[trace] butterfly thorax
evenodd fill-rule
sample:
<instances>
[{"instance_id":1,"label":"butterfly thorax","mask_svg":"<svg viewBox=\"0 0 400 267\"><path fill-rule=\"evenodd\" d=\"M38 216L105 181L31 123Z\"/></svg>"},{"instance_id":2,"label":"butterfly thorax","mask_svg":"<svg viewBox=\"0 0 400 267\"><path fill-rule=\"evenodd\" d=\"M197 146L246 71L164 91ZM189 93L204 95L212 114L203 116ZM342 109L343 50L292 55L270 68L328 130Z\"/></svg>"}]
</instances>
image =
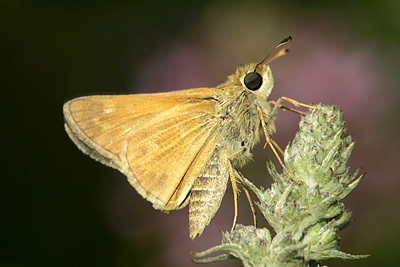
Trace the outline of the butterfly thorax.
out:
<instances>
[{"instance_id":1,"label":"butterfly thorax","mask_svg":"<svg viewBox=\"0 0 400 267\"><path fill-rule=\"evenodd\" d=\"M271 114L272 109L267 99L270 92L272 90L273 80L269 66L260 66L257 71L262 75L264 84L256 91L252 91L246 88L243 81L244 76L255 69L255 64L250 64L243 67L239 67L235 74L229 76L227 81L216 88L221 89L221 94L218 98L221 105L219 111L219 115L221 122L218 131L224 134L216 136L224 136L217 142L227 149L228 155L232 155L241 150L234 159L233 163L240 166L244 165L251 157L250 151L260 139L262 128L262 118L267 126L268 133L271 134L275 131L274 119L275 121L275 114ZM263 117L260 116L260 109Z\"/></svg>"}]
</instances>

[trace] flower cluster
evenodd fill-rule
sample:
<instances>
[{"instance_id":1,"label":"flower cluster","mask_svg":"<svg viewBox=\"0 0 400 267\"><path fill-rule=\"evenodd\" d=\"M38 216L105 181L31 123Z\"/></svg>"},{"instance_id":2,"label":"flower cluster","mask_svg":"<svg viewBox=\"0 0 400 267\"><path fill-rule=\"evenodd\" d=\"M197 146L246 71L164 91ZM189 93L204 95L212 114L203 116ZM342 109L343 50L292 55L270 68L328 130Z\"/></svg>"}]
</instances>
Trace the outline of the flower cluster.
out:
<instances>
[{"instance_id":1,"label":"flower cluster","mask_svg":"<svg viewBox=\"0 0 400 267\"><path fill-rule=\"evenodd\" d=\"M195 262L203 263L232 258L240 258L245 266L317 266L321 261L334 258L349 259L358 259L367 257L367 255L350 255L339 250L339 239L338 232L350 223L351 212L345 209L344 204L339 202L349 194L358 184L363 176L357 177L359 170L350 175L347 163L354 145L350 135L345 134L347 129L340 108L333 106L325 106L320 104L316 106L319 110L312 110L302 117L300 128L291 144L286 147L284 158L285 166L297 182L292 181L286 172L278 173L272 163L267 164L269 172L274 182L269 189L258 188L245 178L241 177L244 185L253 191L258 199L257 205L262 215L277 234L272 238L270 233L266 228L258 229L252 226L246 226L238 225L232 233L223 233L222 244L200 253L194 255L203 256L215 251L223 250L229 253L212 258L197 260Z\"/></svg>"}]
</instances>

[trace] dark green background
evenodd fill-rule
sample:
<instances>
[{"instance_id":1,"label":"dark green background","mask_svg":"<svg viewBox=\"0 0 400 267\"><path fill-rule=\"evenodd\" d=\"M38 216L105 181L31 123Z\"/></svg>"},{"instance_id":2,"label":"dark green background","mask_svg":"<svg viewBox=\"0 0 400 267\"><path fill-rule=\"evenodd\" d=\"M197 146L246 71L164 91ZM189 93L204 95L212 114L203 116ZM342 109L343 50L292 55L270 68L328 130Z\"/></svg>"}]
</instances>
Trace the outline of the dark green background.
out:
<instances>
[{"instance_id":1,"label":"dark green background","mask_svg":"<svg viewBox=\"0 0 400 267\"><path fill-rule=\"evenodd\" d=\"M187 209L167 215L156 211L133 190L123 176L83 155L72 143L64 132L62 106L65 101L83 95L165 91L175 89L217 85L240 64L262 59L271 48L288 34L293 35L292 54L273 63L276 83L272 98L284 95L305 102L331 103L341 106L356 144L351 163L354 169L362 165L368 175L345 201L346 206L353 211L354 223L341 233L342 250L354 254L372 254L371 259L356 261L328 261L329 266L393 266L399 263L400 240L399 155L399 75L400 23L398 18L399 2L393 1L282 1L277 2L153 1L87 1L4 1L0 2L1 100L1 161L0 266L192 266L190 251L200 251L217 244L220 239L219 230L229 230L233 215L231 187L220 211L201 237L193 242L188 238ZM262 162L272 155L258 148L254 162L246 171L258 185L268 186L270 182ZM277 122L279 136L274 139L285 145L295 134L298 117L284 113L282 122ZM241 197L239 223L252 224L245 198ZM231 266L236 262L231 261L209 266ZM316 93L310 88L319 81L321 85Z\"/></svg>"}]
</instances>

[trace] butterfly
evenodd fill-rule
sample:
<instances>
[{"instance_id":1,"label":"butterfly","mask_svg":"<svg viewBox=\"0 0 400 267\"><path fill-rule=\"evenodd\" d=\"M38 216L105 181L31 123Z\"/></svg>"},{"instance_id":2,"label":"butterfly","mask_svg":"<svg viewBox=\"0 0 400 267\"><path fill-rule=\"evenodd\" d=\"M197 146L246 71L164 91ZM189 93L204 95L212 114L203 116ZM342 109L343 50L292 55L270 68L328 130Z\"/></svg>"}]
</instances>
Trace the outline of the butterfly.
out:
<instances>
[{"instance_id":1,"label":"butterfly","mask_svg":"<svg viewBox=\"0 0 400 267\"><path fill-rule=\"evenodd\" d=\"M273 77L270 67L263 63L268 56L262 62L238 67L235 73L227 77L225 82L213 88L200 88L163 93L110 96L112 95L87 96L74 99L64 104L65 130L79 149L101 163L116 169L127 176L129 182L141 196L153 204L154 208L166 212L183 208L189 203L189 232L192 239L200 235L218 210L227 187L228 181L232 182L235 204L234 226L237 218L237 199L239 174L236 168L243 166L251 159L251 150L260 139L261 133L265 135L267 144L271 147L282 165L286 170L275 149L277 145L270 137L275 130L274 122L278 107L285 107L280 104L284 99L297 106L312 107L282 96L277 102L267 99L273 87ZM270 54L278 48L290 42L291 37L287 37L274 48ZM274 58L286 53L286 49L282 49Z\"/></svg>"}]
</instances>

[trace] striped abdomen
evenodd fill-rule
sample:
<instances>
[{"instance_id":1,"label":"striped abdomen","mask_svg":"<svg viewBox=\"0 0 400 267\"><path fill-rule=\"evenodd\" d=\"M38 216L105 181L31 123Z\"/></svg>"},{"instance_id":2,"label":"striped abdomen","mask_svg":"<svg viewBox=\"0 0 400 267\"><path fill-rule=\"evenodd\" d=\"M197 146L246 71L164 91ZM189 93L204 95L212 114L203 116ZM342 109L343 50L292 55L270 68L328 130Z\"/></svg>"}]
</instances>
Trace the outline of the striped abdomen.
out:
<instances>
[{"instance_id":1,"label":"striped abdomen","mask_svg":"<svg viewBox=\"0 0 400 267\"><path fill-rule=\"evenodd\" d=\"M210 159L206 165L202 174L195 181L190 194L189 207L189 227L190 237L193 239L200 235L211 220L213 218L219 207L226 190L227 184L229 177L227 157L222 148L218 146L214 151Z\"/></svg>"}]
</instances>

